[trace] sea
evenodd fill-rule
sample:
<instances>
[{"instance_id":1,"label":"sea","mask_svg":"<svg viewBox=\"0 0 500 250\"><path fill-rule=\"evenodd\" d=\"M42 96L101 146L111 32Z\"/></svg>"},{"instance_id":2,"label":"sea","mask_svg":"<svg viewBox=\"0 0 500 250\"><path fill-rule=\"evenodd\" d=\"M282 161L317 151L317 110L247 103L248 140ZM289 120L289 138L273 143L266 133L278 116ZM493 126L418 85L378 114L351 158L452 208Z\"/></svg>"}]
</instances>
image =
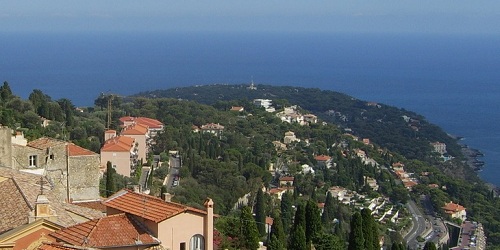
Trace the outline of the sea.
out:
<instances>
[{"instance_id":1,"label":"sea","mask_svg":"<svg viewBox=\"0 0 500 250\"><path fill-rule=\"evenodd\" d=\"M342 92L359 99L387 104L422 114L430 122L442 127L446 132L463 138L461 142L484 153L485 166L478 174L487 182L500 186L500 45L500 35L470 34L441 34L381 33L375 34L341 33L199 32L88 32L40 33L0 32L0 81L7 81L16 95L27 98L34 89L39 89L54 99L68 98L77 106L91 106L96 98L102 93L126 96L144 91L205 84L261 84L309 87Z\"/></svg>"}]
</instances>

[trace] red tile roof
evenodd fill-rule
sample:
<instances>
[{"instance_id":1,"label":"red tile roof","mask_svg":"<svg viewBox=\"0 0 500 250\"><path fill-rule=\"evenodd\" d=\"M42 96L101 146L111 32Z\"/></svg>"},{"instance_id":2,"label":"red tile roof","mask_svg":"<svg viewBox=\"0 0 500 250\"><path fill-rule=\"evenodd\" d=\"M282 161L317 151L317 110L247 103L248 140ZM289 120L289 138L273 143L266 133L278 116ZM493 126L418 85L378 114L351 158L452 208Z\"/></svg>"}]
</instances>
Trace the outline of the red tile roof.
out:
<instances>
[{"instance_id":1,"label":"red tile roof","mask_svg":"<svg viewBox=\"0 0 500 250\"><path fill-rule=\"evenodd\" d=\"M71 143L69 143L68 146L69 156L94 156L98 155L96 153L92 151L81 147L75 144Z\"/></svg>"},{"instance_id":2,"label":"red tile roof","mask_svg":"<svg viewBox=\"0 0 500 250\"><path fill-rule=\"evenodd\" d=\"M85 222L53 232L49 235L60 241L77 246L94 247L100 248L126 246L143 245L157 245L161 242L152 236L147 230L145 226L134 220L132 216L123 213L109 216Z\"/></svg>"},{"instance_id":3,"label":"red tile roof","mask_svg":"<svg viewBox=\"0 0 500 250\"><path fill-rule=\"evenodd\" d=\"M283 176L285 177L281 177L280 176L279 181L294 181L294 177L292 176Z\"/></svg>"},{"instance_id":4,"label":"red tile roof","mask_svg":"<svg viewBox=\"0 0 500 250\"><path fill-rule=\"evenodd\" d=\"M317 155L319 156L315 156L315 160L320 161L327 161L331 159L331 158L330 156L322 155Z\"/></svg>"},{"instance_id":5,"label":"red tile roof","mask_svg":"<svg viewBox=\"0 0 500 250\"><path fill-rule=\"evenodd\" d=\"M107 200L102 203L106 206L120 211L138 216L154 222L158 223L181 213L187 212L189 211L205 215L206 211L194 208L173 202L167 202L159 198L144 194L138 193L125 189L123 189L112 196Z\"/></svg>"},{"instance_id":6,"label":"red tile roof","mask_svg":"<svg viewBox=\"0 0 500 250\"><path fill-rule=\"evenodd\" d=\"M132 150L135 139L129 137L123 136L118 136L109 139L106 141L101 149L101 151L110 152L122 152L131 151L131 148Z\"/></svg>"},{"instance_id":7,"label":"red tile roof","mask_svg":"<svg viewBox=\"0 0 500 250\"><path fill-rule=\"evenodd\" d=\"M150 128L151 129L162 129L164 124L161 122L155 119L144 117L137 117L125 116L127 117L122 117L119 119L122 123L131 122L135 122L133 123L144 125Z\"/></svg>"},{"instance_id":8,"label":"red tile roof","mask_svg":"<svg viewBox=\"0 0 500 250\"><path fill-rule=\"evenodd\" d=\"M146 135L148 132L148 127L144 125L138 124L135 124L128 126L123 129L120 134L123 135Z\"/></svg>"},{"instance_id":9,"label":"red tile roof","mask_svg":"<svg viewBox=\"0 0 500 250\"><path fill-rule=\"evenodd\" d=\"M445 206L441 207L445 210L445 213L453 213L465 210L465 207L462 206L458 204L452 203L454 202L448 202L450 203L445 203Z\"/></svg>"},{"instance_id":10,"label":"red tile roof","mask_svg":"<svg viewBox=\"0 0 500 250\"><path fill-rule=\"evenodd\" d=\"M39 245L38 250L66 250L83 249L82 247L72 246L67 244L59 243L45 242L40 246Z\"/></svg>"}]
</instances>

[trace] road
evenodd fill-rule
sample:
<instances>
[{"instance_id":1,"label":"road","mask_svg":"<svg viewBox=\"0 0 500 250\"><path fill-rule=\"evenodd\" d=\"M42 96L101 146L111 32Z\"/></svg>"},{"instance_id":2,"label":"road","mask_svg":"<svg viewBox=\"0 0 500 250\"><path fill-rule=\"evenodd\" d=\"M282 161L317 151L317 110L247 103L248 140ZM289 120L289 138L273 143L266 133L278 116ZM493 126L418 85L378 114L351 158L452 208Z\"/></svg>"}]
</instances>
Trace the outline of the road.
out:
<instances>
[{"instance_id":1,"label":"road","mask_svg":"<svg viewBox=\"0 0 500 250\"><path fill-rule=\"evenodd\" d=\"M174 157L176 156L170 156L169 159L169 167L170 165L168 177L166 184L168 192L173 186L174 177L179 175L179 170L181 167L181 163L180 156Z\"/></svg>"},{"instance_id":2,"label":"road","mask_svg":"<svg viewBox=\"0 0 500 250\"><path fill-rule=\"evenodd\" d=\"M413 224L412 228L404 238L405 242L406 242L410 249L419 249L419 242L415 239L419 236L426 230L426 220L417 206L414 201L410 200L406 205L408 209L408 210L412 215L412 220Z\"/></svg>"}]
</instances>

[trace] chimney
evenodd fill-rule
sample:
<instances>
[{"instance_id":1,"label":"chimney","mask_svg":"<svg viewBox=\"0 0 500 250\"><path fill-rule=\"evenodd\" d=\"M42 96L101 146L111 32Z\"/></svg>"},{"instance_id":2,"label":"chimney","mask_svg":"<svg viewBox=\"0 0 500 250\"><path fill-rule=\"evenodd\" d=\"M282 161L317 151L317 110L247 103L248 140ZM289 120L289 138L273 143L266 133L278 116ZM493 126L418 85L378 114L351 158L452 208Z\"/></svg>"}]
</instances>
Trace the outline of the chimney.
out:
<instances>
[{"instance_id":1,"label":"chimney","mask_svg":"<svg viewBox=\"0 0 500 250\"><path fill-rule=\"evenodd\" d=\"M171 202L172 195L169 193L163 193L163 197L164 201L169 202Z\"/></svg>"},{"instance_id":2,"label":"chimney","mask_svg":"<svg viewBox=\"0 0 500 250\"><path fill-rule=\"evenodd\" d=\"M214 215L213 209L214 203L212 199L209 198L208 197L204 203L205 208L206 207L207 214L204 220L204 225L205 245L205 249L208 250L213 250L213 239L214 225L213 221Z\"/></svg>"},{"instance_id":3,"label":"chimney","mask_svg":"<svg viewBox=\"0 0 500 250\"><path fill-rule=\"evenodd\" d=\"M105 141L106 141L112 138L116 137L116 130L108 130L106 131L105 132L105 139L104 137Z\"/></svg>"}]
</instances>

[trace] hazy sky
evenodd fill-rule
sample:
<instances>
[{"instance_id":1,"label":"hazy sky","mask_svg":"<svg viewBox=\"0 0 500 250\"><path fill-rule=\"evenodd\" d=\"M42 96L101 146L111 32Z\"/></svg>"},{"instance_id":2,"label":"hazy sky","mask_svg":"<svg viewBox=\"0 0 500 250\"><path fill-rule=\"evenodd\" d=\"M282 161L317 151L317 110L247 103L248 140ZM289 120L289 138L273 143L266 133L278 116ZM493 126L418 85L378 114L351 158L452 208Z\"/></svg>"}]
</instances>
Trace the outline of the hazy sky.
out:
<instances>
[{"instance_id":1,"label":"hazy sky","mask_svg":"<svg viewBox=\"0 0 500 250\"><path fill-rule=\"evenodd\" d=\"M241 31L300 32L304 31L335 32L402 32L435 33L500 33L500 0L495 0L378 0L365 0L339 1L331 0L317 1L271 0L261 1L217 0L204 1L136 0L49 0L45 1L11 0L0 0L0 31L106 31L110 30L129 31L147 30L152 31Z\"/></svg>"}]
</instances>

